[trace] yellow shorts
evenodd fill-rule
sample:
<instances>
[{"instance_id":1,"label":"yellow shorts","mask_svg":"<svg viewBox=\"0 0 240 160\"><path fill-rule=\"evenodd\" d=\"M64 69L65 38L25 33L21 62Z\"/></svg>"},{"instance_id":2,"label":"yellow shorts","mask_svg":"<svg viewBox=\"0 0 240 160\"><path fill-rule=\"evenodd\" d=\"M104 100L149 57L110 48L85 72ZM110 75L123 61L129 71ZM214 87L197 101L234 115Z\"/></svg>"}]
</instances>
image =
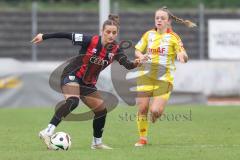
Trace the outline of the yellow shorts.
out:
<instances>
[{"instance_id":1,"label":"yellow shorts","mask_svg":"<svg viewBox=\"0 0 240 160\"><path fill-rule=\"evenodd\" d=\"M166 100L168 100L170 96L171 92L173 88L172 84L170 82L159 80L154 79L149 77L145 75L144 75L137 78L137 92L152 92L152 96L155 97L160 97Z\"/></svg>"}]
</instances>

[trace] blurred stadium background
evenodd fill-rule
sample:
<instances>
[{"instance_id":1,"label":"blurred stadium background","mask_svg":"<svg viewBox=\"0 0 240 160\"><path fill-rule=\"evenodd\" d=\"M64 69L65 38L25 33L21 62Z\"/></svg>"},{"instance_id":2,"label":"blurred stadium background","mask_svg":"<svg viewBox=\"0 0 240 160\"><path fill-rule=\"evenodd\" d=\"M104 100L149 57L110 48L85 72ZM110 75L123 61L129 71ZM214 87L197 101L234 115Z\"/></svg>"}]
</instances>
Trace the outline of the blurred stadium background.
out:
<instances>
[{"instance_id":1,"label":"blurred stadium background","mask_svg":"<svg viewBox=\"0 0 240 160\"><path fill-rule=\"evenodd\" d=\"M112 151L98 152L92 153L88 146L91 141L91 122L71 123L60 125L58 129L70 133L73 140L73 145L69 152L47 152L37 139L37 134L41 128L45 127L51 117L55 105L63 99L62 95L49 87L49 77L53 70L69 58L76 55L80 49L67 40L49 40L37 46L30 43L33 36L40 32L44 33L55 32L78 32L90 34L99 33L99 27L101 11L98 0L0 0L0 132L0 159L52 159L138 159L200 159L237 160L240 156L240 140L239 136L240 130L239 126L240 82L240 0L234 0L109 0L109 12L120 14L120 22L121 26L119 40L131 40L135 45L144 32L154 27L154 12L158 7L167 6L175 14L180 17L193 20L199 26L192 30L178 24L173 24L175 30L181 37L190 58L189 63L185 64L176 63L177 68L175 82L175 87L168 106L166 110L166 114L158 125L151 125L150 132L150 145L144 149L137 149L132 146L137 139L135 119L136 109L123 103L109 114L105 135L105 142L116 148ZM118 95L113 87L110 73L111 68L107 68L101 75L98 85L98 88ZM134 58L134 47L125 51L129 57ZM103 11L108 11L107 0L103 0ZM87 110L80 106L77 112ZM220 107L215 105L226 105ZM118 77L114 77L116 81Z\"/></svg>"},{"instance_id":2,"label":"blurred stadium background","mask_svg":"<svg viewBox=\"0 0 240 160\"><path fill-rule=\"evenodd\" d=\"M218 104L226 103L239 104L240 88L240 75L238 70L240 62L240 29L238 29L240 22L240 16L239 12L240 2L236 0L227 1L223 0L194 0L171 1L165 0L144 0L140 1L136 0L102 0L105 13L111 12L119 14L121 19L120 40L131 40L135 46L143 33L154 26L154 11L158 8L164 5L168 6L175 15L186 19L190 19L197 23L198 27L194 29L189 29L182 25L177 24L173 24L175 32L179 34L189 55L190 59L189 63L185 65L180 65L176 63L177 67L175 87L170 103L178 104L187 103ZM99 32L100 6L98 0L44 0L40 1L20 0L0 0L0 33L1 37L0 42L0 74L0 86L1 96L0 107L35 106L49 106L53 104L62 97L48 87L48 78L52 70L67 59L77 54L79 48L74 46L66 40L60 40L56 41L52 40L37 46L30 44L31 38L39 32L43 33L56 32L78 32L90 34L94 34ZM101 78L105 81L111 81L108 70L102 74ZM113 87L105 86L99 81L100 88L114 93ZM134 47L125 51L132 59L134 55ZM28 95L32 96L32 100L27 100ZM8 101L14 97L15 101ZM110 3L108 7L107 2Z\"/></svg>"}]
</instances>

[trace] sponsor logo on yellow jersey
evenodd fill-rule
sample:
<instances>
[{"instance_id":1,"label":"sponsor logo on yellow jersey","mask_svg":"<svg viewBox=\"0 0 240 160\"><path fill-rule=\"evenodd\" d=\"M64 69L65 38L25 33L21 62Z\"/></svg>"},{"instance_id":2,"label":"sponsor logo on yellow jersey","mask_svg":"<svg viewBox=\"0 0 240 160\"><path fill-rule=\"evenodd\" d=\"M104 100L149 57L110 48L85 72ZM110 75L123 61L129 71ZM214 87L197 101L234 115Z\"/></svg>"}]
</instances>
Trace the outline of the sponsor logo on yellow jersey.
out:
<instances>
[{"instance_id":1,"label":"sponsor logo on yellow jersey","mask_svg":"<svg viewBox=\"0 0 240 160\"><path fill-rule=\"evenodd\" d=\"M159 47L157 48L152 49L154 48L147 48L148 53L157 54L164 55L164 54L166 50L166 48Z\"/></svg>"}]
</instances>

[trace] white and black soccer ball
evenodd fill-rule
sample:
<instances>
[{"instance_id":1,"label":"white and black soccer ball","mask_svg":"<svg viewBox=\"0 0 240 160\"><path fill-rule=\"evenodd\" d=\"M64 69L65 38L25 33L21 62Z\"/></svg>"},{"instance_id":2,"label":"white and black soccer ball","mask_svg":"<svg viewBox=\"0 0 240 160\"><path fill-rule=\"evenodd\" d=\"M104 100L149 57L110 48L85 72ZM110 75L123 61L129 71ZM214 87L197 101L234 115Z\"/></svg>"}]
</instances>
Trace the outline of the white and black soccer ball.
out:
<instances>
[{"instance_id":1,"label":"white and black soccer ball","mask_svg":"<svg viewBox=\"0 0 240 160\"><path fill-rule=\"evenodd\" d=\"M71 144L71 137L69 136L70 135L64 132L58 132L54 134L53 134L50 139L50 149L55 150L68 150L70 148Z\"/></svg>"}]
</instances>

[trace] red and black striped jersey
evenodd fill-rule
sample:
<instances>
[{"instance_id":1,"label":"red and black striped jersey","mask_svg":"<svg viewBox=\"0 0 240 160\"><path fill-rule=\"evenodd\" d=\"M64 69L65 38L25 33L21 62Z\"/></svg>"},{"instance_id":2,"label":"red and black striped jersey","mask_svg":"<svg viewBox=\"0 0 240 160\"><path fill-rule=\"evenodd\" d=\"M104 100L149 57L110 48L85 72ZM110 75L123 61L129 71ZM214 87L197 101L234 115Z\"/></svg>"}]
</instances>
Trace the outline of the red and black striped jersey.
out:
<instances>
[{"instance_id":1,"label":"red and black striped jersey","mask_svg":"<svg viewBox=\"0 0 240 160\"><path fill-rule=\"evenodd\" d=\"M100 72L113 62L113 60L116 60L127 69L132 69L136 67L133 63L129 61L123 51L116 42L103 46L101 42L101 36L97 35L95 35L91 36L79 33L55 33L51 34L45 34L43 35L43 39L56 38L66 38L72 40L73 45L78 45L82 47L79 51L79 56L75 57L67 67L66 66L65 74L70 72L75 74L78 78L82 78L83 81L87 84L96 84Z\"/></svg>"}]
</instances>

